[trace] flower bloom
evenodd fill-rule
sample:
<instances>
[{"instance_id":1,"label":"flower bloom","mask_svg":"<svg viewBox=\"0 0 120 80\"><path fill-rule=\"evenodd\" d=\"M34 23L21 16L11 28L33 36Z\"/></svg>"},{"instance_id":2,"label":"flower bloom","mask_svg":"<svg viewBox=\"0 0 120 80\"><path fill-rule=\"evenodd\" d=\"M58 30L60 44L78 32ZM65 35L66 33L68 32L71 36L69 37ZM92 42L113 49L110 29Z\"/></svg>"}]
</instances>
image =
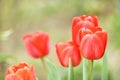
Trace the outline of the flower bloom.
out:
<instances>
[{"instance_id":1,"label":"flower bloom","mask_svg":"<svg viewBox=\"0 0 120 80\"><path fill-rule=\"evenodd\" d=\"M5 78L5 80L36 80L34 69L32 65L29 65L25 63L20 63L17 65L11 66L7 71Z\"/></svg>"},{"instance_id":2,"label":"flower bloom","mask_svg":"<svg viewBox=\"0 0 120 80\"><path fill-rule=\"evenodd\" d=\"M97 16L85 15L81 15L83 16L74 17L72 23L72 39L75 44L76 42L77 47L78 46L80 45L81 35L80 37L81 29L82 28L88 28L92 30L94 30L94 27L98 27L98 20Z\"/></svg>"},{"instance_id":3,"label":"flower bloom","mask_svg":"<svg viewBox=\"0 0 120 80\"><path fill-rule=\"evenodd\" d=\"M84 57L90 60L94 60L99 59L104 55L105 47L106 49L107 37L107 32L103 30L98 25L98 20L96 16L92 16L85 15L78 17L76 17L74 18L72 24L72 38L74 43L79 47L80 51L80 52L83 56Z\"/></svg>"},{"instance_id":4,"label":"flower bloom","mask_svg":"<svg viewBox=\"0 0 120 80\"><path fill-rule=\"evenodd\" d=\"M72 24L72 28L79 23L84 22L91 22L91 24L95 25L93 26L98 26L98 17L93 15L81 15L83 16L78 16L73 18Z\"/></svg>"},{"instance_id":5,"label":"flower bloom","mask_svg":"<svg viewBox=\"0 0 120 80\"><path fill-rule=\"evenodd\" d=\"M49 35L45 32L39 31L41 32L36 32L32 34L28 34L24 35L24 37L23 38L26 49L31 56L35 58L40 58L48 54L49 52Z\"/></svg>"},{"instance_id":6,"label":"flower bloom","mask_svg":"<svg viewBox=\"0 0 120 80\"><path fill-rule=\"evenodd\" d=\"M76 45L72 42L68 42L62 43L64 42L60 42L56 44L56 49L57 55L62 66L67 67L69 66L69 58L71 58L72 64L74 66L80 65L78 64L81 62L81 58L79 50L79 48L75 46Z\"/></svg>"},{"instance_id":7,"label":"flower bloom","mask_svg":"<svg viewBox=\"0 0 120 80\"><path fill-rule=\"evenodd\" d=\"M80 45L80 52L83 56L84 57L90 60L94 60L99 59L104 55L105 47L106 49L107 37L107 32L103 30L99 30L95 32L93 32L89 30L84 30L86 31L83 31L84 36L83 34L82 37Z\"/></svg>"}]
</instances>

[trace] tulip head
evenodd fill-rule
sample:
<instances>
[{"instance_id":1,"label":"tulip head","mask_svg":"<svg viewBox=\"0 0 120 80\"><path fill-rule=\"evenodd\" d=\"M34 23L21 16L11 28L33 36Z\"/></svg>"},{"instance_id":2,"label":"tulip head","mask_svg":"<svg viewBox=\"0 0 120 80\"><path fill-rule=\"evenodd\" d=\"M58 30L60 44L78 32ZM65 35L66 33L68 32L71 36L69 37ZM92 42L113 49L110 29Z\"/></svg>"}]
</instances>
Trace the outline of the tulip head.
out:
<instances>
[{"instance_id":1,"label":"tulip head","mask_svg":"<svg viewBox=\"0 0 120 80\"><path fill-rule=\"evenodd\" d=\"M90 33L83 36L80 44L80 51L83 56L84 57L90 60L94 60L102 58L102 57L104 54L106 46L107 40L107 32L103 30L102 31L98 31L94 33Z\"/></svg>"},{"instance_id":2,"label":"tulip head","mask_svg":"<svg viewBox=\"0 0 120 80\"><path fill-rule=\"evenodd\" d=\"M60 43L56 44L56 50L58 58L62 66L67 67L68 67L69 63L69 58L71 58L72 64L74 66L76 66L80 64L81 60L80 51L79 53L79 48L75 46L76 45L72 42L68 42L64 43L62 42L58 42Z\"/></svg>"},{"instance_id":3,"label":"tulip head","mask_svg":"<svg viewBox=\"0 0 120 80\"><path fill-rule=\"evenodd\" d=\"M36 80L36 78L33 66L31 65L29 65L25 63L19 63L19 64L12 66L8 69L5 77L5 80Z\"/></svg>"},{"instance_id":4,"label":"tulip head","mask_svg":"<svg viewBox=\"0 0 120 80\"><path fill-rule=\"evenodd\" d=\"M43 57L49 53L49 35L45 32L41 32L43 31L39 32L36 32L32 34L28 34L24 35L23 39L25 46L25 47L27 51L31 56L35 58L39 58Z\"/></svg>"}]
</instances>

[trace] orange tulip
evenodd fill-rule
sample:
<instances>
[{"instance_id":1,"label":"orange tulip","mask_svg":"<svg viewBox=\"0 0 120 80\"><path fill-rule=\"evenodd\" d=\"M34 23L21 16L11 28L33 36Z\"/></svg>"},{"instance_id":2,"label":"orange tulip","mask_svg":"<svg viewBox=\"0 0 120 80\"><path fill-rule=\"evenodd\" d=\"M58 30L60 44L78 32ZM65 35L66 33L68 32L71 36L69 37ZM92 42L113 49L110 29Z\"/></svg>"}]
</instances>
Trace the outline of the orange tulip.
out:
<instances>
[{"instance_id":1,"label":"orange tulip","mask_svg":"<svg viewBox=\"0 0 120 80\"><path fill-rule=\"evenodd\" d=\"M34 69L32 65L29 65L25 63L20 63L17 65L11 66L7 71L5 78L5 80L36 80Z\"/></svg>"}]
</instances>

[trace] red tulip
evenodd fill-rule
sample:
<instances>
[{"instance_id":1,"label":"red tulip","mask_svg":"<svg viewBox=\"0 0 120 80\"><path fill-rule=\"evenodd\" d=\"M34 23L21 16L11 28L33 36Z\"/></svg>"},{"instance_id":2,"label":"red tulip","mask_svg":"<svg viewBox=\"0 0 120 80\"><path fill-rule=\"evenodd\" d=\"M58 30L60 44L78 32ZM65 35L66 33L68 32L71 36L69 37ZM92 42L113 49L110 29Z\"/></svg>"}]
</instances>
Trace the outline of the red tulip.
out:
<instances>
[{"instance_id":1,"label":"red tulip","mask_svg":"<svg viewBox=\"0 0 120 80\"><path fill-rule=\"evenodd\" d=\"M98 26L98 17L93 15L81 15L83 16L78 16L73 18L72 24L72 28L78 23L82 21L86 21L91 22L94 26Z\"/></svg>"},{"instance_id":2,"label":"red tulip","mask_svg":"<svg viewBox=\"0 0 120 80\"><path fill-rule=\"evenodd\" d=\"M80 47L80 53L86 58L92 60L99 59L104 55L105 47L106 49L107 37L107 31L106 33L103 29L102 31L102 28L98 27L98 21L97 16L82 15L84 16L76 17L74 18L72 24L72 39L75 44L79 47Z\"/></svg>"},{"instance_id":3,"label":"red tulip","mask_svg":"<svg viewBox=\"0 0 120 80\"><path fill-rule=\"evenodd\" d=\"M24 35L24 37L23 38L26 49L31 56L35 58L40 58L48 54L49 52L49 35L47 33L43 32L36 32L32 34L28 34Z\"/></svg>"},{"instance_id":4,"label":"red tulip","mask_svg":"<svg viewBox=\"0 0 120 80\"><path fill-rule=\"evenodd\" d=\"M84 27L84 29L89 29L94 32L95 28L94 30L95 26L90 22L86 21L82 21L78 23L72 30L72 39L75 44L76 42L77 47L78 46L80 45L81 35L81 31Z\"/></svg>"},{"instance_id":5,"label":"red tulip","mask_svg":"<svg viewBox=\"0 0 120 80\"><path fill-rule=\"evenodd\" d=\"M90 30L86 30L85 32L84 30L82 34L84 34L82 37L80 45L80 52L83 56L84 57L90 60L94 60L99 59L104 55L105 47L106 49L107 37L107 32L106 32L103 30L97 30L94 34L91 30L91 33Z\"/></svg>"},{"instance_id":6,"label":"red tulip","mask_svg":"<svg viewBox=\"0 0 120 80\"><path fill-rule=\"evenodd\" d=\"M73 42L68 42L64 43L60 42L61 43L56 44L56 49L57 55L62 66L67 67L68 67L69 62L69 58L71 58L72 62L72 65L75 66L79 65L80 61L81 63L81 58L80 53L78 47L77 48Z\"/></svg>"},{"instance_id":7,"label":"red tulip","mask_svg":"<svg viewBox=\"0 0 120 80\"><path fill-rule=\"evenodd\" d=\"M11 66L7 71L5 78L5 80L36 80L34 69L32 65L29 65L25 63L20 63L17 65Z\"/></svg>"},{"instance_id":8,"label":"red tulip","mask_svg":"<svg viewBox=\"0 0 120 80\"><path fill-rule=\"evenodd\" d=\"M80 45L81 39L81 30L82 28L89 29L93 32L97 31L94 29L97 28L98 28L98 20L97 16L83 15L84 16L75 17L72 22L72 39L74 43L78 46Z\"/></svg>"}]
</instances>

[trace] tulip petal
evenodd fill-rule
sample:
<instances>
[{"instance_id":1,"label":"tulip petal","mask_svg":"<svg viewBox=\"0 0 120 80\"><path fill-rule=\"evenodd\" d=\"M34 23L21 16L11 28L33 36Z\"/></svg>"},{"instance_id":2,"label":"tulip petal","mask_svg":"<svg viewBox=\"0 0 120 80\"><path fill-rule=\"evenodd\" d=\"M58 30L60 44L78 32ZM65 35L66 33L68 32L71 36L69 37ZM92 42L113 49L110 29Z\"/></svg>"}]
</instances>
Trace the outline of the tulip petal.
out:
<instances>
[{"instance_id":1,"label":"tulip petal","mask_svg":"<svg viewBox=\"0 0 120 80\"><path fill-rule=\"evenodd\" d=\"M36 80L35 77L36 79L34 69L32 65L30 65L30 66L25 63L20 63L17 65L11 66L8 70L6 74L5 80ZM9 73L12 69L14 73Z\"/></svg>"},{"instance_id":2,"label":"tulip petal","mask_svg":"<svg viewBox=\"0 0 120 80\"><path fill-rule=\"evenodd\" d=\"M23 79L18 75L14 74L10 74L6 76L5 79L6 80L25 80Z\"/></svg>"},{"instance_id":3,"label":"tulip petal","mask_svg":"<svg viewBox=\"0 0 120 80\"><path fill-rule=\"evenodd\" d=\"M93 32L89 29L82 28L81 31L81 39L87 34L92 34Z\"/></svg>"},{"instance_id":4,"label":"tulip petal","mask_svg":"<svg viewBox=\"0 0 120 80\"><path fill-rule=\"evenodd\" d=\"M40 32L36 32L32 34L26 34L23 38L25 46L28 52L31 56L35 58L39 58L44 56L48 54L49 52L49 36L46 32L38 31Z\"/></svg>"},{"instance_id":5,"label":"tulip petal","mask_svg":"<svg viewBox=\"0 0 120 80\"><path fill-rule=\"evenodd\" d=\"M59 57L62 55L64 48L65 48L70 44L66 43L60 42L56 44L56 49L57 55L59 59L60 63L64 65L62 61L62 58Z\"/></svg>"},{"instance_id":6,"label":"tulip petal","mask_svg":"<svg viewBox=\"0 0 120 80\"><path fill-rule=\"evenodd\" d=\"M71 53L73 52L71 48L72 47L68 47L64 48L64 49L61 54L60 56L61 60L61 61L63 65L68 67L69 59L70 56L71 58Z\"/></svg>"},{"instance_id":7,"label":"tulip petal","mask_svg":"<svg viewBox=\"0 0 120 80\"><path fill-rule=\"evenodd\" d=\"M28 52L28 54L29 54L33 57L38 58L43 56L43 54L39 51L41 50L35 49L37 48L33 45L31 43L29 39L25 39L27 40L24 40L26 48Z\"/></svg>"},{"instance_id":8,"label":"tulip petal","mask_svg":"<svg viewBox=\"0 0 120 80\"><path fill-rule=\"evenodd\" d=\"M79 46L81 41L81 30L82 28L87 29L89 29L93 32L95 32L95 26L90 22L86 21L82 21L78 23L77 24L73 29L72 32L72 38L73 40L76 44L77 45Z\"/></svg>"},{"instance_id":9,"label":"tulip petal","mask_svg":"<svg viewBox=\"0 0 120 80\"><path fill-rule=\"evenodd\" d=\"M48 35L47 33L43 32L34 32L36 33L32 34L33 35L31 39L31 41L36 48L38 48L38 50L39 50L43 53L45 54L49 52L49 36L45 36Z\"/></svg>"},{"instance_id":10,"label":"tulip petal","mask_svg":"<svg viewBox=\"0 0 120 80\"><path fill-rule=\"evenodd\" d=\"M84 36L81 42L80 49L82 55L86 58L90 60L93 60L101 58L103 55L104 50L103 47L104 47L102 43L102 41L97 35L93 34L88 34Z\"/></svg>"},{"instance_id":11,"label":"tulip petal","mask_svg":"<svg viewBox=\"0 0 120 80\"><path fill-rule=\"evenodd\" d=\"M57 55L61 64L65 67L68 67L69 62L69 58L71 58L73 66L77 66L81 61L81 58L80 53L78 47L77 48L73 42L69 42L63 43L61 42L56 45L56 49Z\"/></svg>"},{"instance_id":12,"label":"tulip petal","mask_svg":"<svg viewBox=\"0 0 120 80\"><path fill-rule=\"evenodd\" d=\"M93 16L89 15L84 19L91 22L97 27L98 25L98 20L97 16Z\"/></svg>"},{"instance_id":13,"label":"tulip petal","mask_svg":"<svg viewBox=\"0 0 120 80\"><path fill-rule=\"evenodd\" d=\"M76 24L80 21L81 21L83 20L79 17L74 17L72 21L72 29L73 29L75 25L76 27Z\"/></svg>"},{"instance_id":14,"label":"tulip petal","mask_svg":"<svg viewBox=\"0 0 120 80\"><path fill-rule=\"evenodd\" d=\"M60 59L61 58L63 62L62 62L64 66L68 67L69 59L70 57L72 61L72 63L73 66L77 66L80 62L81 61L81 57L79 51L79 50L72 46L69 46L67 47L63 50L61 57L60 55Z\"/></svg>"},{"instance_id":15,"label":"tulip petal","mask_svg":"<svg viewBox=\"0 0 120 80\"><path fill-rule=\"evenodd\" d=\"M22 68L24 69L19 69L16 73L16 75L18 75L24 79L22 80L34 80L34 77L32 72L26 67Z\"/></svg>"},{"instance_id":16,"label":"tulip petal","mask_svg":"<svg viewBox=\"0 0 120 80\"><path fill-rule=\"evenodd\" d=\"M56 51L58 56L62 53L63 49L68 45L70 44L67 43L60 42L56 44Z\"/></svg>"},{"instance_id":17,"label":"tulip petal","mask_svg":"<svg viewBox=\"0 0 120 80\"><path fill-rule=\"evenodd\" d=\"M99 35L99 39L100 37L102 41L104 46L104 50L105 50L107 41L107 32L103 30L102 31L98 31L95 33L98 37Z\"/></svg>"}]
</instances>

